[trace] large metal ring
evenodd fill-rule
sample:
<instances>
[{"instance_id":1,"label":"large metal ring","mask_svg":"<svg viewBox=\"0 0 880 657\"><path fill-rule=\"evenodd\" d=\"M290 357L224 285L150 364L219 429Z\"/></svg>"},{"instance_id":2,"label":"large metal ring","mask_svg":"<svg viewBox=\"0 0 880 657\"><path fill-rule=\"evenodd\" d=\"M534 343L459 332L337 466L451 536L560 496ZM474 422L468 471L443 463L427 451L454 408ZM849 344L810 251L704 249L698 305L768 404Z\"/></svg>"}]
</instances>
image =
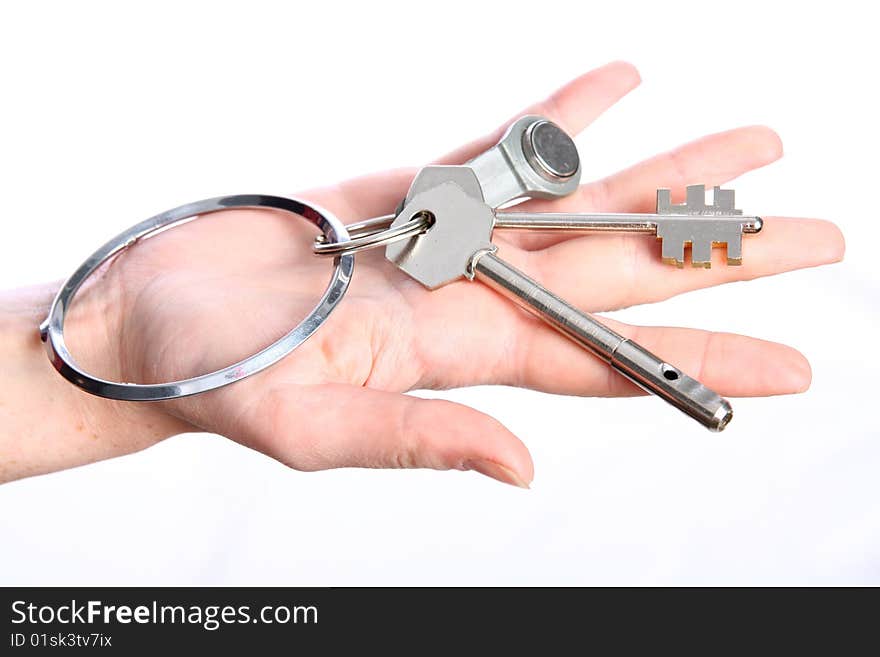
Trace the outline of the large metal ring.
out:
<instances>
[{"instance_id":1,"label":"large metal ring","mask_svg":"<svg viewBox=\"0 0 880 657\"><path fill-rule=\"evenodd\" d=\"M430 228L434 221L433 216L426 212L422 212L415 215L408 221L396 227L390 228L397 215L386 215L346 225L350 237L349 241L328 241L325 236L318 236L313 245L313 254L321 256L335 256L351 254L361 251L375 248L410 238L424 232Z\"/></svg>"},{"instance_id":2,"label":"large metal ring","mask_svg":"<svg viewBox=\"0 0 880 657\"><path fill-rule=\"evenodd\" d=\"M326 319L342 298L348 287L353 271L354 259L353 255L341 255L335 259L331 280L319 302L306 318L282 338L252 356L217 371L183 380L156 384L139 384L112 382L89 375L78 366L66 347L63 334L65 315L81 285L103 263L144 237L197 216L234 208L270 208L298 215L315 224L329 241L340 243L350 239L345 225L332 214L317 206L298 199L261 195L233 195L202 200L169 210L135 225L109 241L89 257L62 286L52 304L47 318L39 328L53 367L66 379L88 392L101 397L131 401L152 401L172 399L200 393L233 383L258 372L276 363L310 337Z\"/></svg>"}]
</instances>

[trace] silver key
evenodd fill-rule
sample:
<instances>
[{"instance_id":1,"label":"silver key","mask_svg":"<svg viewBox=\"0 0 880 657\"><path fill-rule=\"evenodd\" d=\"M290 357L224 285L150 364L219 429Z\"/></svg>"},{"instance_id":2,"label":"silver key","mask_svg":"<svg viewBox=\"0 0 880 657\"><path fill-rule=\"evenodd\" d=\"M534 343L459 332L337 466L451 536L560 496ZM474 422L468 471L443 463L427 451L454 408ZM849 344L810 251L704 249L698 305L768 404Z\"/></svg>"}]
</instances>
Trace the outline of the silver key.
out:
<instances>
[{"instance_id":1,"label":"silver key","mask_svg":"<svg viewBox=\"0 0 880 657\"><path fill-rule=\"evenodd\" d=\"M577 189L580 179L581 171L578 151L571 137L555 124L541 116L527 115L517 120L511 125L497 144L463 165L473 171L479 182L485 203L494 208L515 199L527 197L551 199L569 195Z\"/></svg>"},{"instance_id":2,"label":"silver key","mask_svg":"<svg viewBox=\"0 0 880 657\"><path fill-rule=\"evenodd\" d=\"M426 189L451 181L467 187L475 176L483 199L493 208L520 198L554 199L569 195L577 189L581 172L578 151L571 137L553 123L541 116L528 115L514 121L497 144L463 165L437 165L425 167L419 171L407 197L398 208L396 213L362 221L346 226L352 239L345 243L328 243L323 235L317 236L313 249L316 255L335 256L374 248L421 231L421 226L417 217L406 224L395 220L414 189Z\"/></svg>"},{"instance_id":3,"label":"silver key","mask_svg":"<svg viewBox=\"0 0 880 657\"><path fill-rule=\"evenodd\" d=\"M494 227L500 229L538 231L624 232L651 233L662 241L661 256L664 262L683 267L686 247L691 246L691 262L696 267L710 268L712 247L726 246L728 265L742 264L742 235L762 230L763 220L756 216L744 216L741 210L735 209L734 191L715 187L711 206L705 203L705 185L687 186L687 198L685 204L672 204L669 189L657 189L657 205L655 214L591 213L548 213L496 212ZM560 198L576 191L581 172L579 156L573 140L560 128L543 117L529 115L515 121L496 145L463 165L450 166L434 165L420 170L399 210L410 201L415 190L424 190L452 181L467 189L475 176L484 202L493 209L520 198ZM333 256L374 248L422 231L425 222L411 218L407 226L397 220L398 213L349 225L352 238L347 244L329 243L318 237L314 249L315 254Z\"/></svg>"},{"instance_id":4,"label":"silver key","mask_svg":"<svg viewBox=\"0 0 880 657\"><path fill-rule=\"evenodd\" d=\"M539 231L636 232L653 233L662 241L661 256L664 262L680 267L684 265L684 246L692 246L692 266L710 268L712 247L726 245L728 265L742 264L742 233L758 233L763 225L762 218L755 216L743 216L742 211L735 208L734 190L714 187L712 205L705 205L705 185L692 185L687 187L685 204L672 204L669 189L657 189L657 214L619 214L613 213L589 214L497 212L495 228L505 229Z\"/></svg>"},{"instance_id":5,"label":"silver key","mask_svg":"<svg viewBox=\"0 0 880 657\"><path fill-rule=\"evenodd\" d=\"M710 268L712 247L727 246L727 265L740 265L742 261L742 234L759 232L764 224L759 216L743 216L742 211L735 208L734 191L714 187L712 205L705 204L705 185L689 185L686 190L686 203L672 205L670 189L657 189L656 214L593 213L589 214L500 212L496 213L495 228L536 231L610 231L652 233L662 241L661 257L664 262L683 268L686 246L690 246L692 266ZM527 115L514 122L495 146L461 166L428 166L419 171L407 198L417 189L423 190L451 180L466 188L471 171L476 177L485 203L494 209L520 197L552 199L569 195L577 189L581 172L578 151L571 137L555 124L540 116Z\"/></svg>"},{"instance_id":6,"label":"silver key","mask_svg":"<svg viewBox=\"0 0 880 657\"><path fill-rule=\"evenodd\" d=\"M491 239L496 213L484 202L481 185L476 175L464 167L455 167L454 179L435 184L439 178L418 176L394 224L404 223L414 216L429 213L434 222L425 233L386 247L386 257L415 279L431 289L462 278L481 281L538 317L579 345L603 359L619 372L644 389L662 398L713 431L722 431L732 418L732 409L728 401L689 376L560 298L500 258Z\"/></svg>"}]
</instances>

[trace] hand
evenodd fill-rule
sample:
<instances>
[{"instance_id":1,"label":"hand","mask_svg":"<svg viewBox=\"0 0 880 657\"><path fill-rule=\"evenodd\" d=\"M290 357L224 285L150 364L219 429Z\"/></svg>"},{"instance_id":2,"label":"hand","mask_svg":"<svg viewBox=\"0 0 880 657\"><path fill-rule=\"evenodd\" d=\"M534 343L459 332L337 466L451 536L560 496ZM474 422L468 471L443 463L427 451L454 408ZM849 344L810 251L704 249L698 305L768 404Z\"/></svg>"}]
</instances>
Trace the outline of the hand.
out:
<instances>
[{"instance_id":1,"label":"hand","mask_svg":"<svg viewBox=\"0 0 880 657\"><path fill-rule=\"evenodd\" d=\"M203 430L222 434L303 471L339 467L412 467L471 469L511 484L527 486L534 474L528 449L495 419L459 404L404 395L405 390L489 384L515 385L555 393L595 396L633 395L641 392L611 369L484 286L461 281L430 293L386 261L380 251L358 254L350 291L325 326L290 356L263 373L217 391L161 404L137 405L137 423L150 418L167 431ZM239 210L214 214L137 244L111 265L102 279L83 292L88 299L109 299L105 341L79 344L103 375L145 383L187 377L230 364L283 335L310 310L329 275L328 261L313 257L309 247L317 231L305 221L268 211ZM743 267L726 267L716 249L711 270L672 270L660 262L657 242L640 236L615 235L565 236L497 234L495 240L504 257L583 310L596 312L656 301L690 290L839 261L844 253L843 237L833 224L818 220L767 218L760 238L748 239ZM670 187L680 200L686 183L720 184L781 157L780 138L765 127L747 127L705 137L583 187L565 200L527 204L540 210L651 212L656 187ZM761 396L804 391L811 383L806 358L790 347L742 336L680 328L643 328L607 322L726 396ZM578 78L526 112L545 115L574 135L640 82L632 66L615 62ZM391 212L403 197L415 170L400 170L361 178L303 194L349 222ZM459 164L494 144L506 126L440 160ZM578 284L598 277L611 283L599 287ZM745 365L754 376L738 376Z\"/></svg>"}]
</instances>

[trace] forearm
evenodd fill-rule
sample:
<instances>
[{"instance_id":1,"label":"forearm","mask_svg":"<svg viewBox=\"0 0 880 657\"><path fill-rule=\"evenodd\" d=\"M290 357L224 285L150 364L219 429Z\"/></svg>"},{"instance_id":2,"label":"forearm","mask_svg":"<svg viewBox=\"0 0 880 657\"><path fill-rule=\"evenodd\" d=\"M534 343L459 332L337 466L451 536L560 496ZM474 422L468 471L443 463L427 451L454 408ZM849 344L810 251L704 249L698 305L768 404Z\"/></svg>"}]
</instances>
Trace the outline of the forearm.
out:
<instances>
[{"instance_id":1,"label":"forearm","mask_svg":"<svg viewBox=\"0 0 880 657\"><path fill-rule=\"evenodd\" d=\"M57 286L48 285L0 293L0 483L72 467L133 452L151 445L181 430L180 423L164 414L160 408L102 399L85 393L59 376L49 363L37 328L45 316ZM95 327L81 326L78 333L87 336L90 328L99 329L100 321L100 308L86 307L81 315L84 322L95 322ZM92 347L99 351L104 346L96 343ZM95 330L98 342L101 330Z\"/></svg>"}]
</instances>

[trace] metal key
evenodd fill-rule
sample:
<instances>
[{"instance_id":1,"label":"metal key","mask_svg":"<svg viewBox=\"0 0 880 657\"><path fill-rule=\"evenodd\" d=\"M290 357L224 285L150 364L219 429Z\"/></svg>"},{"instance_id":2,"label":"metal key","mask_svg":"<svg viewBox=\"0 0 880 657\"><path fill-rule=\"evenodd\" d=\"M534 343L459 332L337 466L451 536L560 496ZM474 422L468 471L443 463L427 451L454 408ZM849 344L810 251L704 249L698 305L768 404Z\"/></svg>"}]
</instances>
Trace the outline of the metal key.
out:
<instances>
[{"instance_id":1,"label":"metal key","mask_svg":"<svg viewBox=\"0 0 880 657\"><path fill-rule=\"evenodd\" d=\"M712 206L705 203L705 186L688 186L686 204L672 205L669 190L657 190L657 214L543 214L497 211L498 207L520 198L560 198L577 190L581 170L578 152L571 138L555 124L540 116L525 116L515 122L495 146L463 165L437 165L421 168L396 214L350 225L354 239L334 244L317 240L313 250L319 255L336 256L386 245L386 257L431 290L463 277L483 282L551 325L571 340L595 354L639 386L669 402L713 431L721 431L732 419L732 408L725 399L673 366L574 307L498 257L491 239L493 228L547 231L616 231L653 233L663 241L663 260L683 266L685 245L691 245L694 265L709 267L712 246L726 245L729 264L741 264L742 233L757 232L763 227L760 217L744 216L734 206L734 191L715 188Z\"/></svg>"},{"instance_id":2,"label":"metal key","mask_svg":"<svg viewBox=\"0 0 880 657\"><path fill-rule=\"evenodd\" d=\"M353 224L348 227L353 240L346 244L330 244L318 237L313 251L320 255L333 256L381 246L397 239L404 239L425 229L424 221L411 219L407 225L395 220L414 191L453 181L466 188L475 175L484 201L492 209L521 198L555 199L568 195L577 189L581 171L577 148L570 136L557 126L541 116L529 115L515 121L497 144L463 165L437 165L425 167L419 172L407 197L398 208L397 213ZM627 232L655 234L662 242L661 257L664 262L683 267L686 247L690 245L692 266L710 268L712 247L726 246L728 265L742 264L742 234L760 232L764 223L759 216L743 216L742 211L735 208L734 191L715 186L712 205L705 204L705 185L687 186L686 203L672 205L670 189L657 189L656 213L530 213L506 211L496 213L495 228L501 229L534 231Z\"/></svg>"},{"instance_id":3,"label":"metal key","mask_svg":"<svg viewBox=\"0 0 880 657\"><path fill-rule=\"evenodd\" d=\"M417 177L395 222L402 223L417 215L429 213L434 222L424 234L386 246L386 257L415 279L431 289L462 278L481 281L538 317L573 341L606 361L619 372L644 389L662 398L713 431L721 431L733 417L729 402L694 379L555 295L496 255L497 248L491 241L496 214L484 200L480 182L474 172L465 167L446 167L452 178L438 183L439 173Z\"/></svg>"},{"instance_id":4,"label":"metal key","mask_svg":"<svg viewBox=\"0 0 880 657\"><path fill-rule=\"evenodd\" d=\"M526 115L517 120L509 127L496 145L469 161L464 166L473 172L479 182L484 202L494 209L512 200L525 197L551 199L569 195L577 189L581 176L580 160L576 146L570 136L555 124L542 116Z\"/></svg>"},{"instance_id":5,"label":"metal key","mask_svg":"<svg viewBox=\"0 0 880 657\"><path fill-rule=\"evenodd\" d=\"M401 203L394 214L371 218L346 226L352 239L345 243L328 243L323 235L317 236L313 249L315 255L334 256L378 247L422 229L420 220L410 220L408 224L396 220L414 189L425 189L450 181L458 181L467 186L476 176L483 200L493 208L521 198L555 199L569 195L578 188L581 172L578 151L571 137L555 124L543 117L536 115L526 115L515 121L506 131L497 144L463 165L437 165L424 167L419 171L407 197Z\"/></svg>"},{"instance_id":6,"label":"metal key","mask_svg":"<svg viewBox=\"0 0 880 657\"><path fill-rule=\"evenodd\" d=\"M759 216L743 216L742 211L735 208L734 190L714 187L712 205L705 205L705 185L692 185L687 187L685 204L672 204L669 189L657 189L657 214L622 214L612 213L590 214L501 212L496 213L495 228L534 231L636 232L653 233L662 241L661 256L664 262L683 267L685 246L692 246L692 266L709 268L711 264L711 251L714 246L726 245L728 265L740 265L742 261L742 233L758 233L764 224Z\"/></svg>"},{"instance_id":7,"label":"metal key","mask_svg":"<svg viewBox=\"0 0 880 657\"><path fill-rule=\"evenodd\" d=\"M495 228L534 231L629 232L654 234L662 241L661 258L665 263L683 267L685 247L690 245L692 266L710 268L712 247L727 246L727 265L740 265L742 261L742 234L759 232L764 224L760 217L743 215L735 206L734 190L714 187L712 205L706 205L705 185L689 185L686 190L686 203L672 205L670 189L657 189L656 213L528 213L507 211L496 213ZM495 146L461 166L429 166L420 170L404 204L415 189L424 189L452 180L466 187L472 173L477 178L484 202L493 209L520 198L554 199L569 195L577 189L581 173L579 154L573 140L560 128L545 118L537 115L527 115L514 122Z\"/></svg>"},{"instance_id":8,"label":"metal key","mask_svg":"<svg viewBox=\"0 0 880 657\"><path fill-rule=\"evenodd\" d=\"M705 185L687 186L685 204L672 204L670 189L657 189L656 214L574 214L499 212L496 216L495 228L537 231L613 231L653 233L662 241L661 256L664 262L683 267L685 246L691 246L693 266L710 268L712 247L726 245L728 265L740 265L742 261L742 234L759 232L763 224L761 217L744 215L735 206L734 191L714 187L712 205L706 205ZM477 176L485 204L495 208L517 198L558 198L577 190L581 172L578 151L571 137L553 123L541 116L527 115L514 122L495 146L463 165ZM449 179L449 171L432 171L433 166L419 173L423 184L436 184Z\"/></svg>"}]
</instances>

